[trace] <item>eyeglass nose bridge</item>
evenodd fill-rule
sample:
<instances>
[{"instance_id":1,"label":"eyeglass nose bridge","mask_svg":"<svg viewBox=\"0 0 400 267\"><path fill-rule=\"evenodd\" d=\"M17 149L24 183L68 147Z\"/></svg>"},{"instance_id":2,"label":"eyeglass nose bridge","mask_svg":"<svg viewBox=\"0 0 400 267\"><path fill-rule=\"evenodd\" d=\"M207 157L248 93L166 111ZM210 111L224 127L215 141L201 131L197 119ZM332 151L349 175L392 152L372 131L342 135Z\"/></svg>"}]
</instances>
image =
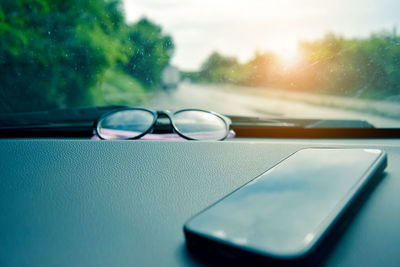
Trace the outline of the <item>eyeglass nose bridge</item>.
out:
<instances>
[{"instance_id":1,"label":"eyeglass nose bridge","mask_svg":"<svg viewBox=\"0 0 400 267\"><path fill-rule=\"evenodd\" d=\"M154 113L156 114L156 118L155 122L153 126L152 133L172 133L174 132L174 128L170 114L170 112L166 110L167 111L160 110L158 110Z\"/></svg>"}]
</instances>

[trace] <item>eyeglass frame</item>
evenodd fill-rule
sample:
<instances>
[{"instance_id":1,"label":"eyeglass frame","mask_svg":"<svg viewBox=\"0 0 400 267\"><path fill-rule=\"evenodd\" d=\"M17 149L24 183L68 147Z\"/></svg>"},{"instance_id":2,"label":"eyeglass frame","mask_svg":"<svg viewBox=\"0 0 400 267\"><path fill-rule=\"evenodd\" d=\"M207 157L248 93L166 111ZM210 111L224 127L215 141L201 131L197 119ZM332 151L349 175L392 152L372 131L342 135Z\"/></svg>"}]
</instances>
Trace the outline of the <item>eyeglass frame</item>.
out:
<instances>
[{"instance_id":1,"label":"eyeglass frame","mask_svg":"<svg viewBox=\"0 0 400 267\"><path fill-rule=\"evenodd\" d=\"M100 122L107 117L118 112L128 111L133 110L140 110L150 112L153 116L153 120L148 129L142 133L134 137L123 139L114 139L117 140L132 140L139 139L152 131L157 121L160 117L160 115L166 116L169 120L170 124L172 127L172 131L177 134L184 139L197 141L202 139L197 139L186 136L180 132L176 126L172 117L177 113L188 111L199 111L211 114L219 118L224 122L225 128L226 133L224 137L215 140L215 141L219 141L223 140L227 138L229 134L231 121L228 117L215 112L201 109L193 109L195 108L188 109L184 109L178 110L172 113L170 110L153 110L145 108L139 107L129 107L115 110L102 114L94 123L94 129L96 136L103 140L114 140L112 139L107 139L102 137L99 131L100 127L99 121ZM213 138L210 141L214 140Z\"/></svg>"}]
</instances>

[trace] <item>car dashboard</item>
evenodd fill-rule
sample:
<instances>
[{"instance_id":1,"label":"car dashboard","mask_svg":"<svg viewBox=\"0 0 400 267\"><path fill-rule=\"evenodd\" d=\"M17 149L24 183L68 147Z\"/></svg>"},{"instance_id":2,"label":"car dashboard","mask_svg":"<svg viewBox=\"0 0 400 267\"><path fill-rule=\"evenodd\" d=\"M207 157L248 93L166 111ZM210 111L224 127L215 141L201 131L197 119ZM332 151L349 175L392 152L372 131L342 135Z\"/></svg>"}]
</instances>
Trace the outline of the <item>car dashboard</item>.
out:
<instances>
[{"instance_id":1,"label":"car dashboard","mask_svg":"<svg viewBox=\"0 0 400 267\"><path fill-rule=\"evenodd\" d=\"M272 167L293 153L303 148L334 147L378 148L388 152L388 165L383 178L367 198L327 256L323 264L329 266L398 266L400 259L398 248L400 244L400 193L400 139L329 139L263 138L237 138L220 142L164 141L93 141L75 138L5 138L0 140L0 265L5 266L193 266L205 264L202 260L190 254L186 249L182 227L187 219Z\"/></svg>"}]
</instances>

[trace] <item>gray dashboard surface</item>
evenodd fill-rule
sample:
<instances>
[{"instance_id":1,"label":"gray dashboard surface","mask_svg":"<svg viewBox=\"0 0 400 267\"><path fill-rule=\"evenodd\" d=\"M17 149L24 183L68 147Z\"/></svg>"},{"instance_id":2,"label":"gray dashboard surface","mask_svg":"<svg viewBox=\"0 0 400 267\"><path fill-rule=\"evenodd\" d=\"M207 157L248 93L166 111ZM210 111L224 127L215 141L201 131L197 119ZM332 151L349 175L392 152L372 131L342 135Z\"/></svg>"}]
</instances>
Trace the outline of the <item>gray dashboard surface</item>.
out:
<instances>
[{"instance_id":1,"label":"gray dashboard surface","mask_svg":"<svg viewBox=\"0 0 400 267\"><path fill-rule=\"evenodd\" d=\"M299 149L307 147L360 147L384 149L388 154L388 165L385 176L366 201L328 257L327 266L399 266L400 262L400 145L399 141L343 141L272 140L268 141L204 142L117 141L49 140L2 140L0 142L0 266L189 266L200 264L186 252L182 227L185 221L193 215L268 169Z\"/></svg>"}]
</instances>

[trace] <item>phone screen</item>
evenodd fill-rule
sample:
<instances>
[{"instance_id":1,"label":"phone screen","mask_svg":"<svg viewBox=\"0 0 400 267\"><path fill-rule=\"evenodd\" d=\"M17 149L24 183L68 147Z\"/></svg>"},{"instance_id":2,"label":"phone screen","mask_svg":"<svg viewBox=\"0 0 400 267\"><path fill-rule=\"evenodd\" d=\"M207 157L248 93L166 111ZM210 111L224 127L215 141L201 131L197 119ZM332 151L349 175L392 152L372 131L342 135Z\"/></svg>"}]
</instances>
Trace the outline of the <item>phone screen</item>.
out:
<instances>
[{"instance_id":1,"label":"phone screen","mask_svg":"<svg viewBox=\"0 0 400 267\"><path fill-rule=\"evenodd\" d=\"M359 188L365 183L374 172L386 162L386 157L381 150L369 149L305 149L297 152L266 172L197 215L187 222L185 226L185 231L193 232L205 237L238 247L277 257L293 257L306 253L321 236L350 201Z\"/></svg>"}]
</instances>

